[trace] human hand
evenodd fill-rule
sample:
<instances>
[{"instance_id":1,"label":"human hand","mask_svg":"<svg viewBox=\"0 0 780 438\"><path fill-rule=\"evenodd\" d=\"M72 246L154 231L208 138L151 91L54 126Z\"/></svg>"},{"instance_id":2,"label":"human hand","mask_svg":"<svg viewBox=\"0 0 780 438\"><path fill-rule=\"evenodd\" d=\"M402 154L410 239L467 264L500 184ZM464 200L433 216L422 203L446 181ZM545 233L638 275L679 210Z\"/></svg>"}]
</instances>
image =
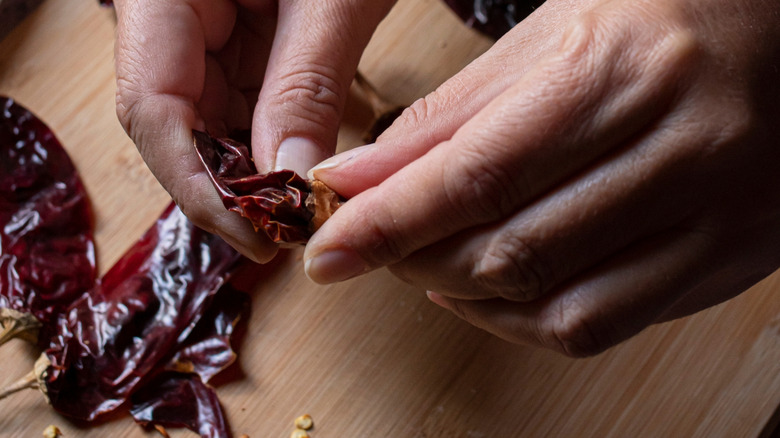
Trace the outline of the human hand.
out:
<instances>
[{"instance_id":1,"label":"human hand","mask_svg":"<svg viewBox=\"0 0 780 438\"><path fill-rule=\"evenodd\" d=\"M429 298L469 322L513 342L548 347L573 356L592 355L631 336L651 324L687 315L735 296L780 266L780 135L774 127L780 118L780 3L773 0L550 0L498 42L490 51L430 95L414 104L374 144L336 156L314 169L313 174L341 194L353 197L311 238L304 256L309 277L323 283L342 280L384 266L409 283L430 290Z\"/></svg>"},{"instance_id":2,"label":"human hand","mask_svg":"<svg viewBox=\"0 0 780 438\"><path fill-rule=\"evenodd\" d=\"M275 254L277 247L236 214L225 210L193 149L192 129L205 130L215 136L224 136L236 129L252 128L252 147L256 166L261 173L286 167L303 174L312 166L333 153L343 106L361 54L375 28L395 1L323 0L317 2L261 0L116 0L118 22L116 48L117 112L120 121L154 174L189 218L200 227L218 234L244 254L257 261L267 261Z\"/></svg>"}]
</instances>

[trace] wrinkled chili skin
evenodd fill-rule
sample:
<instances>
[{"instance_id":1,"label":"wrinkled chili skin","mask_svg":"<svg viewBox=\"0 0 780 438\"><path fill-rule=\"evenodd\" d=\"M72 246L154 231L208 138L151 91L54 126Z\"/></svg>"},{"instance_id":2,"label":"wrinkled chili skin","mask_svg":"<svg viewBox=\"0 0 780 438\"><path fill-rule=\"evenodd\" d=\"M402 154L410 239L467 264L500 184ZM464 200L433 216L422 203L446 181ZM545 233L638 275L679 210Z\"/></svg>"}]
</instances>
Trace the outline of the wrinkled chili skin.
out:
<instances>
[{"instance_id":1,"label":"wrinkled chili skin","mask_svg":"<svg viewBox=\"0 0 780 438\"><path fill-rule=\"evenodd\" d=\"M313 215L304 205L309 192L308 184L304 179L291 170L283 170L258 175L248 147L236 140L215 138L203 132L193 131L195 149L206 169L213 184L217 189L225 207L229 210L234 211L249 219L256 230L263 230L274 242L299 243L306 243L312 235L309 224Z\"/></svg>"},{"instance_id":2,"label":"wrinkled chili skin","mask_svg":"<svg viewBox=\"0 0 780 438\"><path fill-rule=\"evenodd\" d=\"M198 433L205 438L226 438L232 436L215 391L206 382L235 362L236 354L231 345L231 340L239 320L246 318L250 303L249 295L226 284L220 289L186 341L178 347L176 353L166 366L166 371L160 374L131 396L130 412L134 419L144 426L160 425L166 427L186 427Z\"/></svg>"},{"instance_id":3,"label":"wrinkled chili skin","mask_svg":"<svg viewBox=\"0 0 780 438\"><path fill-rule=\"evenodd\" d=\"M196 432L203 438L229 438L231 434L217 396L214 389L205 384L196 376L189 376L178 373L165 373L156 377L152 382L137 393L133 395L130 411L135 420L144 426L159 425L167 427L186 427Z\"/></svg>"},{"instance_id":4,"label":"wrinkled chili skin","mask_svg":"<svg viewBox=\"0 0 780 438\"><path fill-rule=\"evenodd\" d=\"M215 376L234 363L236 356L231 344L232 337L240 320L246 319L251 303L248 294L235 288L228 283L221 287L187 339L177 347L175 353L165 368L172 371L194 373L204 382L208 382Z\"/></svg>"},{"instance_id":5,"label":"wrinkled chili skin","mask_svg":"<svg viewBox=\"0 0 780 438\"><path fill-rule=\"evenodd\" d=\"M93 215L85 188L67 153L53 133L38 117L10 98L0 96L0 308L7 308L34 315L44 326L39 339L46 340L51 327L49 322L92 286L96 276L95 251L93 235Z\"/></svg>"},{"instance_id":6,"label":"wrinkled chili skin","mask_svg":"<svg viewBox=\"0 0 780 438\"><path fill-rule=\"evenodd\" d=\"M498 39L545 2L543 0L444 0L447 5L469 26L494 39Z\"/></svg>"},{"instance_id":7,"label":"wrinkled chili skin","mask_svg":"<svg viewBox=\"0 0 780 438\"><path fill-rule=\"evenodd\" d=\"M122 405L132 393L162 369L170 358L187 339L213 297L242 259L240 255L221 239L192 225L178 208L171 204L157 222L143 236L106 274L93 289L74 302L67 313L60 318L56 336L51 338L49 347L45 352L52 364L48 369L45 384L50 403L57 411L74 418L89 421Z\"/></svg>"}]
</instances>

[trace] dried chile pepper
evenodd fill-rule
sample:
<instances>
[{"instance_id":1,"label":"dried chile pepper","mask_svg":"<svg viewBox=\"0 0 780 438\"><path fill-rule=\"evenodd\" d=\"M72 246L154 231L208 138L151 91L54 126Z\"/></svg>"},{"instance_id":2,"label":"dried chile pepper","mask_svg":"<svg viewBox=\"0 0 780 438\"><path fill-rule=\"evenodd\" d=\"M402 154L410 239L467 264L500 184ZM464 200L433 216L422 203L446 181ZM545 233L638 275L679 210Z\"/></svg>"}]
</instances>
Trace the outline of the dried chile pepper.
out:
<instances>
[{"instance_id":1,"label":"dried chile pepper","mask_svg":"<svg viewBox=\"0 0 780 438\"><path fill-rule=\"evenodd\" d=\"M210 379L232 364L237 356L231 346L231 338L239 320L244 317L249 305L249 296L227 284L218 291L209 307L188 338L165 367L165 371L132 395L130 413L136 421L145 426L186 427L197 432L203 437L220 437L229 435L229 429L225 421L216 393L213 388L207 385Z\"/></svg>"},{"instance_id":2,"label":"dried chile pepper","mask_svg":"<svg viewBox=\"0 0 780 438\"><path fill-rule=\"evenodd\" d=\"M229 428L223 415L216 392L197 377L173 372L168 372L158 376L142 389L133 395L131 413L136 421L144 426L185 427L196 432L203 438L222 437L229 436Z\"/></svg>"},{"instance_id":3,"label":"dried chile pepper","mask_svg":"<svg viewBox=\"0 0 780 438\"><path fill-rule=\"evenodd\" d=\"M307 181L291 170L283 170L262 174L258 173L252 160L250 148L242 142L229 138L215 138L204 132L193 131L195 149L220 196L226 209L236 212L249 220L257 231L262 230L275 242L291 243L295 244L306 243L318 226L339 207L341 200L335 193L320 182Z\"/></svg>"},{"instance_id":4,"label":"dried chile pepper","mask_svg":"<svg viewBox=\"0 0 780 438\"><path fill-rule=\"evenodd\" d=\"M11 98L0 96L0 322L4 331L0 335L0 343L13 336L21 336L33 341L38 338L37 329L44 330L39 339L48 339L52 328L51 321L94 283L96 272L92 211L85 188L71 160L54 134L38 117Z\"/></svg>"},{"instance_id":5,"label":"dried chile pepper","mask_svg":"<svg viewBox=\"0 0 780 438\"><path fill-rule=\"evenodd\" d=\"M235 288L230 284L225 284L217 292L187 339L178 345L174 354L164 367L167 370L183 373L195 373L204 382L208 382L215 376L235 362L236 358L236 353L230 345L239 321L246 318L251 303L248 294Z\"/></svg>"},{"instance_id":6,"label":"dried chile pepper","mask_svg":"<svg viewBox=\"0 0 780 438\"><path fill-rule=\"evenodd\" d=\"M249 296L225 283L244 259L224 241L193 226L172 203L156 223L99 282L95 282L94 244L92 236L92 216L86 192L70 159L51 131L35 116L9 98L0 98L0 215L2 223L0 294L0 323L17 323L27 317L43 329L37 339L39 345L48 347L27 379L0 396L35 385L46 393L48 401L61 413L87 421L127 403L136 421L145 424L183 425L207 437L230 437L215 391L207 385L209 379L229 366L237 358L230 342L236 325L248 307ZM139 395L128 404L128 399L140 390ZM176 398L187 393L187 399Z\"/></svg>"},{"instance_id":7,"label":"dried chile pepper","mask_svg":"<svg viewBox=\"0 0 780 438\"><path fill-rule=\"evenodd\" d=\"M498 39L545 2L543 0L444 0L447 5L469 26L494 39Z\"/></svg>"},{"instance_id":8,"label":"dried chile pepper","mask_svg":"<svg viewBox=\"0 0 780 438\"><path fill-rule=\"evenodd\" d=\"M108 272L94 288L71 306L68 313L61 318L57 335L50 340L50 346L43 354L51 362L41 382L51 404L58 411L70 417L90 421L123 405L131 395L158 372L181 345L185 344L215 294L225 283L231 272L241 259L240 255L221 239L192 225L176 206L171 205L156 223Z\"/></svg>"}]
</instances>

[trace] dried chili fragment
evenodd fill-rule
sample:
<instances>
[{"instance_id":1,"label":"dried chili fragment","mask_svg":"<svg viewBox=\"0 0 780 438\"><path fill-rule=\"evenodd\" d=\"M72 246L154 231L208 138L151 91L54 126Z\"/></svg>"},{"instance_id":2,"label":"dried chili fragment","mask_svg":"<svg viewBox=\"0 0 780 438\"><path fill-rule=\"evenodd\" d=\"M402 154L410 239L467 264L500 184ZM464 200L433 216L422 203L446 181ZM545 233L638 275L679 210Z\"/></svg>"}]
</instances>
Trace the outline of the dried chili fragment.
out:
<instances>
[{"instance_id":1,"label":"dried chili fragment","mask_svg":"<svg viewBox=\"0 0 780 438\"><path fill-rule=\"evenodd\" d=\"M92 212L84 185L66 152L51 130L35 115L12 99L0 96L0 321L7 336L27 334L31 338L38 337L37 330L44 330L39 339L48 339L52 320L84 292L92 287L96 273Z\"/></svg>"},{"instance_id":2,"label":"dried chili fragment","mask_svg":"<svg viewBox=\"0 0 780 438\"><path fill-rule=\"evenodd\" d=\"M90 421L123 405L135 390L139 389L161 370L180 345L185 343L218 290L222 287L241 259L239 254L218 237L201 230L188 221L178 208L171 204L164 214L144 235L108 272L94 288L71 306L68 313L61 318L56 336L51 339L49 348L44 353L51 363L43 377L44 389L52 406L58 411L73 418Z\"/></svg>"},{"instance_id":3,"label":"dried chili fragment","mask_svg":"<svg viewBox=\"0 0 780 438\"><path fill-rule=\"evenodd\" d=\"M312 220L317 214L317 209L323 208L320 217L328 216L338 207L338 203L319 204L314 199L308 200L312 191L311 183L291 170L283 170L262 174L258 173L252 160L250 148L241 142L227 138L215 138L203 132L193 131L195 148L223 202L226 209L236 212L249 220L257 231L262 230L275 242L294 243L306 243L316 229ZM322 184L317 190L333 192Z\"/></svg>"},{"instance_id":4,"label":"dried chili fragment","mask_svg":"<svg viewBox=\"0 0 780 438\"><path fill-rule=\"evenodd\" d=\"M444 0L447 5L469 26L494 39L498 39L545 2L543 0Z\"/></svg>"}]
</instances>

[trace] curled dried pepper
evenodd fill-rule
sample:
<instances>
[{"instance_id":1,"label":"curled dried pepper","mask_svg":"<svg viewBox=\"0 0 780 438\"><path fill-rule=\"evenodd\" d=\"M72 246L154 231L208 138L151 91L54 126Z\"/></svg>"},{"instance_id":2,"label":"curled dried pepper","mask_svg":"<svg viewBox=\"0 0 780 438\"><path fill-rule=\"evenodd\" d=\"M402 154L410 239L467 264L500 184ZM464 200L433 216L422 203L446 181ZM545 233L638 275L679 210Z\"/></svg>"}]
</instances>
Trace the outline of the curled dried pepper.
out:
<instances>
[{"instance_id":1,"label":"curled dried pepper","mask_svg":"<svg viewBox=\"0 0 780 438\"><path fill-rule=\"evenodd\" d=\"M44 330L39 339L48 339L52 326L50 322L94 283L96 272L92 212L84 185L66 152L51 130L35 115L12 99L0 96L0 322L4 331L0 335L0 342L14 336L25 336L32 341L39 338L37 330Z\"/></svg>"},{"instance_id":2,"label":"curled dried pepper","mask_svg":"<svg viewBox=\"0 0 780 438\"><path fill-rule=\"evenodd\" d=\"M497 39L501 37L513 27L544 3L544 0L444 0L447 5L469 26L490 37Z\"/></svg>"},{"instance_id":3,"label":"curled dried pepper","mask_svg":"<svg viewBox=\"0 0 780 438\"><path fill-rule=\"evenodd\" d=\"M224 285L231 272L242 258L239 254L218 237L201 230L190 223L177 207L171 205L153 227L116 263L93 289L73 304L60 321L58 333L52 338L44 355L51 362L41 382L52 406L60 412L73 418L91 420L124 404L132 393L153 377L188 338L218 290Z\"/></svg>"},{"instance_id":4,"label":"curled dried pepper","mask_svg":"<svg viewBox=\"0 0 780 438\"><path fill-rule=\"evenodd\" d=\"M204 132L193 131L195 149L206 169L226 208L239 214L249 220L257 231L262 230L275 242L292 243L306 243L318 226L339 207L341 200L335 193L320 182L307 181L291 170L283 170L262 174L258 173L252 160L250 147L236 140L228 138L215 138Z\"/></svg>"}]
</instances>

